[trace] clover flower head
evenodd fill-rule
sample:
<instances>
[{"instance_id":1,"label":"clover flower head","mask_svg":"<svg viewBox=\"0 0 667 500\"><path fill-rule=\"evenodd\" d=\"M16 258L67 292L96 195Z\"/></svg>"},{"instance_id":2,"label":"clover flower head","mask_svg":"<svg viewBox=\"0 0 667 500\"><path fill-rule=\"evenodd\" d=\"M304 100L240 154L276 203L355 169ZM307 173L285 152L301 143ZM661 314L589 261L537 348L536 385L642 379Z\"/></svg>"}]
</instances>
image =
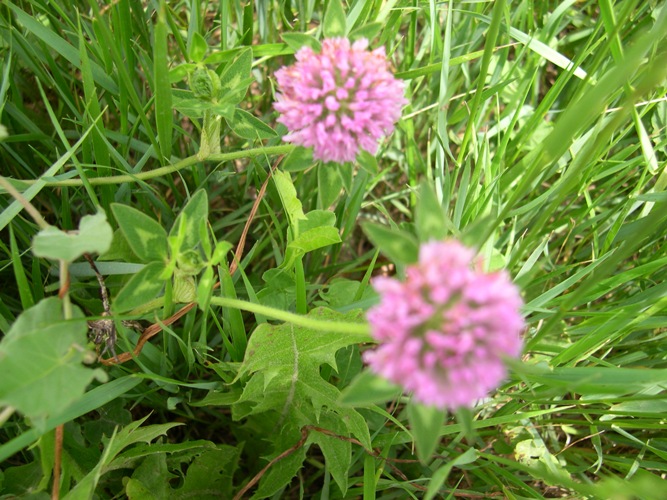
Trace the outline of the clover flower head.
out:
<instances>
[{"instance_id":1,"label":"clover flower head","mask_svg":"<svg viewBox=\"0 0 667 500\"><path fill-rule=\"evenodd\" d=\"M313 157L322 161L345 162L354 160L361 148L375 155L380 137L391 134L400 116L402 106L406 104L403 82L396 79L390 71L383 46L372 51L367 50L368 40L360 39L351 44L347 38L332 38L323 40L321 53L316 53L309 47L303 47L296 54L296 63L276 71L276 78L279 88L274 107L282 115L277 119L290 130L283 140L302 146L313 148Z\"/></svg>"},{"instance_id":2,"label":"clover flower head","mask_svg":"<svg viewBox=\"0 0 667 500\"><path fill-rule=\"evenodd\" d=\"M375 278L373 285L380 296L380 303L369 310L367 316L373 336L379 343L379 347L363 355L371 370L410 391L420 403L451 410L473 406L476 400L483 398L500 385L506 374L503 357L519 357L522 347L521 332L525 326L520 310L522 300L518 290L505 271L486 273L480 269L473 250L451 239L443 242L431 242L421 246L418 263L407 267L405 281L384 277Z\"/></svg>"}]
</instances>

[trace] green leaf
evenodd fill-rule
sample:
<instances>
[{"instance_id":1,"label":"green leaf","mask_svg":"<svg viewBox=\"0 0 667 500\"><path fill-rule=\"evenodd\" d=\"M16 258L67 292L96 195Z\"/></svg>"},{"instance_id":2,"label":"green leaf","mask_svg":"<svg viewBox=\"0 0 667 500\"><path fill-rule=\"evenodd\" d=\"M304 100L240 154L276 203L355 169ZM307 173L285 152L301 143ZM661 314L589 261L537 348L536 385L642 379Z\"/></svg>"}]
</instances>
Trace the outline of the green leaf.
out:
<instances>
[{"instance_id":1,"label":"green leaf","mask_svg":"<svg viewBox=\"0 0 667 500\"><path fill-rule=\"evenodd\" d=\"M207 192L201 189L193 195L179 214L174 223L169 233L169 237L177 237L182 243L178 250L183 251L196 249L199 244L202 225L205 229L208 222L208 201ZM186 220L182 223L182 219Z\"/></svg>"},{"instance_id":2,"label":"green leaf","mask_svg":"<svg viewBox=\"0 0 667 500\"><path fill-rule=\"evenodd\" d=\"M337 37L342 37L346 35L346 18L343 6L341 0L330 0L326 10L323 22L323 33L326 38Z\"/></svg>"},{"instance_id":3,"label":"green leaf","mask_svg":"<svg viewBox=\"0 0 667 500\"><path fill-rule=\"evenodd\" d=\"M366 334L345 333L326 333L288 324L276 325L265 323L257 327L250 338L243 363L238 378L250 377L243 393L233 407L233 417L238 420L249 414L256 414L272 410L284 415L297 429L306 424L315 424L324 407L336 413L345 423L349 432L359 439L366 448L370 450L370 438L365 420L357 412L338 403L339 393L337 388L322 378L319 367L324 364L336 369L336 352L344 347L369 340ZM362 313L358 311L341 314L325 308L317 308L308 315L319 320L357 322L362 319Z\"/></svg>"},{"instance_id":4,"label":"green leaf","mask_svg":"<svg viewBox=\"0 0 667 500\"><path fill-rule=\"evenodd\" d=\"M364 223L361 227L373 244L384 254L396 263L403 264L410 264L418 261L419 250L419 246L416 238L407 232L372 223Z\"/></svg>"},{"instance_id":5,"label":"green leaf","mask_svg":"<svg viewBox=\"0 0 667 500\"><path fill-rule=\"evenodd\" d=\"M408 420L410 424L410 428L414 438L418 458L423 463L429 462L440 440L440 433L445 421L445 412L434 407L424 405L411 401L407 406Z\"/></svg>"},{"instance_id":6,"label":"green leaf","mask_svg":"<svg viewBox=\"0 0 667 500\"><path fill-rule=\"evenodd\" d=\"M349 33L348 38L354 41L359 39L364 38L368 40L372 40L381 32L384 27L384 24L379 22L371 22L354 29Z\"/></svg>"},{"instance_id":7,"label":"green leaf","mask_svg":"<svg viewBox=\"0 0 667 500\"><path fill-rule=\"evenodd\" d=\"M298 223L297 221L306 219L306 215L303 211L302 205L297 196L296 190L289 174L276 169L273 175L273 179L291 227L295 228Z\"/></svg>"},{"instance_id":8,"label":"green leaf","mask_svg":"<svg viewBox=\"0 0 667 500\"><path fill-rule=\"evenodd\" d=\"M307 169L314 165L315 161L312 156L312 148L299 147L294 148L284 159L281 166L282 170L286 172L299 172Z\"/></svg>"},{"instance_id":9,"label":"green leaf","mask_svg":"<svg viewBox=\"0 0 667 500\"><path fill-rule=\"evenodd\" d=\"M154 74L155 109L156 126L159 140L160 153L165 161L169 161L171 156L173 121L172 95L168 64L168 38L165 16L165 1L161 0L154 32L154 43L153 52Z\"/></svg>"},{"instance_id":10,"label":"green leaf","mask_svg":"<svg viewBox=\"0 0 667 500\"><path fill-rule=\"evenodd\" d=\"M303 254L321 248L342 242L337 228L333 227L318 227L302 233L294 240L288 244L288 248L295 249L298 253Z\"/></svg>"},{"instance_id":11,"label":"green leaf","mask_svg":"<svg viewBox=\"0 0 667 500\"><path fill-rule=\"evenodd\" d=\"M300 49L305 46L310 47L314 52L319 53L321 50L321 44L315 37L308 35L304 33L284 33L280 36L286 44L292 49L296 52Z\"/></svg>"},{"instance_id":12,"label":"green leaf","mask_svg":"<svg viewBox=\"0 0 667 500\"><path fill-rule=\"evenodd\" d=\"M251 76L252 62L252 51L249 47L240 51L236 58L226 65L220 76L220 82L221 86L219 98L227 103L238 104L243 98L249 86L253 80Z\"/></svg>"},{"instance_id":13,"label":"green leaf","mask_svg":"<svg viewBox=\"0 0 667 500\"><path fill-rule=\"evenodd\" d=\"M237 108L235 110L233 120L228 120L228 124L237 135L243 138L250 139L266 139L276 137L277 133L270 127L264 123L264 122L248 112Z\"/></svg>"},{"instance_id":14,"label":"green leaf","mask_svg":"<svg viewBox=\"0 0 667 500\"><path fill-rule=\"evenodd\" d=\"M309 212L306 216L306 220L298 220L298 236L288 243L285 255L285 258L280 267L286 269L291 269L296 259L304 254L320 248L336 244L341 242L338 228L335 227L335 213L325 210L316 210Z\"/></svg>"},{"instance_id":15,"label":"green leaf","mask_svg":"<svg viewBox=\"0 0 667 500\"><path fill-rule=\"evenodd\" d=\"M62 300L56 298L47 298L22 313L0 343L0 406L12 406L39 426L48 418L59 414L81 397L94 377L105 379L104 372L83 367L81 363L88 358L87 343L87 324L80 310L74 306L73 311L74 319L64 320Z\"/></svg>"},{"instance_id":16,"label":"green leaf","mask_svg":"<svg viewBox=\"0 0 667 500\"><path fill-rule=\"evenodd\" d=\"M205 56L208 49L208 45L204 37L198 32L194 32L188 52L188 56L189 60L195 63L199 63L202 62Z\"/></svg>"},{"instance_id":17,"label":"green leaf","mask_svg":"<svg viewBox=\"0 0 667 500\"><path fill-rule=\"evenodd\" d=\"M449 234L448 225L448 221L441 205L438 201L435 192L431 183L425 181L420 184L419 197L416 208L415 218L417 233L421 242L426 242L430 240L442 240Z\"/></svg>"},{"instance_id":18,"label":"green leaf","mask_svg":"<svg viewBox=\"0 0 667 500\"><path fill-rule=\"evenodd\" d=\"M478 458L478 454L476 450L471 448L447 463L434 472L431 478L424 500L431 500L437 496L441 487L444 483L452 469L452 468L473 463Z\"/></svg>"},{"instance_id":19,"label":"green leaf","mask_svg":"<svg viewBox=\"0 0 667 500\"><path fill-rule=\"evenodd\" d=\"M116 204L112 204L112 210L125 237L132 250L139 259L143 262L159 261L163 262L167 262L167 234L164 228L156 221L138 210L125 205Z\"/></svg>"},{"instance_id":20,"label":"green leaf","mask_svg":"<svg viewBox=\"0 0 667 500\"><path fill-rule=\"evenodd\" d=\"M322 451L327 465L327 467L344 496L345 496L348 486L348 474L351 463L352 447L350 442L339 438L315 431L312 431L309 436L309 440L318 445ZM322 415L320 419L319 425L339 436L344 436L348 433L344 422L334 412L327 412Z\"/></svg>"},{"instance_id":21,"label":"green leaf","mask_svg":"<svg viewBox=\"0 0 667 500\"><path fill-rule=\"evenodd\" d=\"M318 206L323 209L329 208L336 200L339 196L343 187L343 181L336 167L327 165L320 165L317 170L318 190Z\"/></svg>"},{"instance_id":22,"label":"green leaf","mask_svg":"<svg viewBox=\"0 0 667 500\"><path fill-rule=\"evenodd\" d=\"M100 211L95 215L84 216L80 221L78 233L70 234L52 226L42 230L36 235L33 241L33 253L37 256L55 260L74 261L85 253L96 253L101 254L107 251L111 245L113 237L113 231L108 223L104 212Z\"/></svg>"},{"instance_id":23,"label":"green leaf","mask_svg":"<svg viewBox=\"0 0 667 500\"><path fill-rule=\"evenodd\" d=\"M153 262L148 264L131 278L114 299L113 304L113 309L118 312L122 312L129 311L143 305L152 300L155 299L164 286L165 280L161 276L165 268L165 264L158 262Z\"/></svg>"},{"instance_id":24,"label":"green leaf","mask_svg":"<svg viewBox=\"0 0 667 500\"><path fill-rule=\"evenodd\" d=\"M394 400L400 397L403 392L401 388L383 378L376 375L369 370L365 370L354 379L349 386L342 391L340 399L341 404L353 406L368 406L374 404L379 404Z\"/></svg>"},{"instance_id":25,"label":"green leaf","mask_svg":"<svg viewBox=\"0 0 667 500\"><path fill-rule=\"evenodd\" d=\"M179 423L171 423L139 427L149 417L147 416L139 420L131 423L107 440L103 438L104 450L102 457L95 467L65 496L63 500L85 500L93 498L93 494L100 479L105 473L113 469L110 465L121 451L130 445L141 442L149 443L158 436L163 435L170 429L183 424Z\"/></svg>"},{"instance_id":26,"label":"green leaf","mask_svg":"<svg viewBox=\"0 0 667 500\"><path fill-rule=\"evenodd\" d=\"M211 498L211 492L215 492L214 497L219 498L233 498L233 475L237 468L242 448L241 446L221 445L217 448L204 451L188 466L186 476L181 487L173 491L171 498Z\"/></svg>"},{"instance_id":27,"label":"green leaf","mask_svg":"<svg viewBox=\"0 0 667 500\"><path fill-rule=\"evenodd\" d=\"M211 102L193 97L186 97L183 93L179 93L178 97L174 96L173 107L186 116L193 119L202 118L208 110L217 115L221 116L227 119L233 119L235 108L234 104L226 102L211 103Z\"/></svg>"}]
</instances>

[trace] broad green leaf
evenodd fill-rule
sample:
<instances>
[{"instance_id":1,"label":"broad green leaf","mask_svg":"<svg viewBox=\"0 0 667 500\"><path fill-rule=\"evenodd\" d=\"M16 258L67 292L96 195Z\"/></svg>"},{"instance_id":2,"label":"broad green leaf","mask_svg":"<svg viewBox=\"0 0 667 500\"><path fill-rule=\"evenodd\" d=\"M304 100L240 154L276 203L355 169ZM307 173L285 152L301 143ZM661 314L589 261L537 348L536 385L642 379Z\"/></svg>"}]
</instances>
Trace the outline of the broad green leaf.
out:
<instances>
[{"instance_id":1,"label":"broad green leaf","mask_svg":"<svg viewBox=\"0 0 667 500\"><path fill-rule=\"evenodd\" d=\"M336 167L327 165L322 165L317 169L318 191L318 206L323 209L328 209L335 201L339 196L343 187L343 181Z\"/></svg>"},{"instance_id":2,"label":"broad green leaf","mask_svg":"<svg viewBox=\"0 0 667 500\"><path fill-rule=\"evenodd\" d=\"M353 41L363 38L368 40L372 40L381 32L384 27L383 23L375 22L371 22L354 29L349 33L348 38Z\"/></svg>"},{"instance_id":3,"label":"broad green leaf","mask_svg":"<svg viewBox=\"0 0 667 500\"><path fill-rule=\"evenodd\" d=\"M272 410L287 415L287 419L298 428L309 423L314 425L325 407L339 415L346 423L348 430L370 450L370 439L365 421L357 412L338 403L339 392L336 387L323 379L320 374L320 366L324 364L336 369L336 352L343 347L370 340L367 334L354 334L324 333L288 324L272 325L267 323L259 325L250 338L243 363L239 374L240 378L250 377L241 397L233 406L233 415L236 420L248 414L256 414ZM343 315L322 307L312 311L308 316L319 320L355 322L361 319L360 310Z\"/></svg>"},{"instance_id":4,"label":"broad green leaf","mask_svg":"<svg viewBox=\"0 0 667 500\"><path fill-rule=\"evenodd\" d=\"M379 404L394 400L400 397L403 392L401 388L383 378L376 375L369 370L365 370L354 379L349 386L342 391L340 399L341 404L353 406L368 406L374 404Z\"/></svg>"},{"instance_id":5,"label":"broad green leaf","mask_svg":"<svg viewBox=\"0 0 667 500\"><path fill-rule=\"evenodd\" d=\"M328 226L322 226L300 233L298 237L288 244L288 248L294 249L301 254L313 251L317 249L336 244L341 242L340 236L337 228Z\"/></svg>"},{"instance_id":6,"label":"broad green leaf","mask_svg":"<svg viewBox=\"0 0 667 500\"><path fill-rule=\"evenodd\" d=\"M315 160L313 160L312 152L312 148L295 147L284 159L281 165L282 170L286 172L299 172L309 168L315 164Z\"/></svg>"},{"instance_id":7,"label":"broad green leaf","mask_svg":"<svg viewBox=\"0 0 667 500\"><path fill-rule=\"evenodd\" d=\"M249 86L253 80L251 76L252 62L252 50L249 48L243 48L232 62L226 65L220 76L220 82L221 86L219 98L228 103L237 104L242 100Z\"/></svg>"},{"instance_id":8,"label":"broad green leaf","mask_svg":"<svg viewBox=\"0 0 667 500\"><path fill-rule=\"evenodd\" d=\"M254 140L255 139L267 139L278 136L276 132L262 121L247 111L236 108L235 111L233 120L228 120L228 124L235 134L243 138Z\"/></svg>"},{"instance_id":9,"label":"broad green leaf","mask_svg":"<svg viewBox=\"0 0 667 500\"><path fill-rule=\"evenodd\" d=\"M273 175L273 179L281 200L283 207L290 222L291 227L296 228L298 221L306 219L301 203L297 196L296 190L289 174L276 169Z\"/></svg>"},{"instance_id":10,"label":"broad green leaf","mask_svg":"<svg viewBox=\"0 0 667 500\"><path fill-rule=\"evenodd\" d=\"M335 213L329 210L311 210L306 215L306 220L299 220L299 232L302 233L321 227L334 227L336 222L336 217Z\"/></svg>"},{"instance_id":11,"label":"broad green leaf","mask_svg":"<svg viewBox=\"0 0 667 500\"><path fill-rule=\"evenodd\" d=\"M69 406L82 397L88 384L96 377L103 380L107 376L100 370L92 370L80 364L94 354L86 351L87 339L87 323L78 307L73 307L73 319L64 320L62 300L56 298L47 298L22 313L0 343L0 406L12 406L39 426L48 418L60 414Z\"/></svg>"},{"instance_id":12,"label":"broad green leaf","mask_svg":"<svg viewBox=\"0 0 667 500\"><path fill-rule=\"evenodd\" d=\"M444 424L446 415L444 411L434 407L424 405L411 401L407 407L408 419L419 459L423 463L429 462L440 440L440 432Z\"/></svg>"},{"instance_id":13,"label":"broad green leaf","mask_svg":"<svg viewBox=\"0 0 667 500\"><path fill-rule=\"evenodd\" d=\"M362 228L373 244L384 254L396 263L403 264L410 264L418 261L419 249L417 239L407 232L372 223L364 223Z\"/></svg>"},{"instance_id":14,"label":"broad green leaf","mask_svg":"<svg viewBox=\"0 0 667 500\"><path fill-rule=\"evenodd\" d=\"M309 47L316 52L320 52L321 48L321 44L315 37L308 35L304 33L282 33L281 37L286 44L295 52L305 46Z\"/></svg>"},{"instance_id":15,"label":"broad green leaf","mask_svg":"<svg viewBox=\"0 0 667 500\"><path fill-rule=\"evenodd\" d=\"M156 221L138 210L128 206L119 204L112 204L112 210L121 230L132 250L142 262L148 262L155 261L166 262L167 258L167 234L164 228Z\"/></svg>"},{"instance_id":16,"label":"broad green leaf","mask_svg":"<svg viewBox=\"0 0 667 500\"><path fill-rule=\"evenodd\" d=\"M323 33L326 38L338 37L342 37L346 35L346 17L341 0L329 0L328 6L325 13L323 23Z\"/></svg>"},{"instance_id":17,"label":"broad green leaf","mask_svg":"<svg viewBox=\"0 0 667 500\"><path fill-rule=\"evenodd\" d=\"M75 234L67 233L55 227L51 226L40 231L33 240L33 253L37 256L57 260L72 262L86 253L95 253L102 254L110 248L113 237L113 231L108 223L104 212L100 211L95 215L87 215L81 219L78 232Z\"/></svg>"},{"instance_id":18,"label":"broad green leaf","mask_svg":"<svg viewBox=\"0 0 667 500\"><path fill-rule=\"evenodd\" d=\"M192 119L203 118L207 111L212 112L227 119L233 119L235 109L234 104L225 102L211 103L205 100L199 99L193 97L189 98L185 98L180 96L177 99L175 96L173 103L174 108L176 109L184 115Z\"/></svg>"},{"instance_id":19,"label":"broad green leaf","mask_svg":"<svg viewBox=\"0 0 667 500\"><path fill-rule=\"evenodd\" d=\"M448 222L442 207L438 201L432 185L425 180L420 187L418 200L415 213L415 218L417 233L421 242L426 242L430 240L442 240L449 234L448 227Z\"/></svg>"},{"instance_id":20,"label":"broad green leaf","mask_svg":"<svg viewBox=\"0 0 667 500\"><path fill-rule=\"evenodd\" d=\"M169 233L169 237L178 236L179 241L183 241L178 251L183 251L196 249L199 244L202 225L205 228L208 222L208 199L206 191L201 189L193 195L179 214L174 223ZM182 224L182 219L186 220ZM183 234L176 234L181 232L182 230Z\"/></svg>"},{"instance_id":21,"label":"broad green leaf","mask_svg":"<svg viewBox=\"0 0 667 500\"><path fill-rule=\"evenodd\" d=\"M199 32L195 32L192 36L190 46L188 50L188 56L189 60L195 63L199 63L202 62L205 56L208 49L208 45L205 39Z\"/></svg>"},{"instance_id":22,"label":"broad green leaf","mask_svg":"<svg viewBox=\"0 0 667 500\"><path fill-rule=\"evenodd\" d=\"M151 262L133 276L121 290L115 298L112 305L113 309L118 312L125 312L139 307L156 298L166 283L161 277L165 268L164 264L157 262Z\"/></svg>"},{"instance_id":23,"label":"broad green leaf","mask_svg":"<svg viewBox=\"0 0 667 500\"><path fill-rule=\"evenodd\" d=\"M73 404L68 406L66 410L55 417L49 418L41 429L31 429L0 445L0 463L22 449L31 445L42 435L58 426L87 414L94 410L99 408L126 393L141 383L142 379L131 375L119 378L97 387L87 392Z\"/></svg>"},{"instance_id":24,"label":"broad green leaf","mask_svg":"<svg viewBox=\"0 0 667 500\"><path fill-rule=\"evenodd\" d=\"M279 267L286 269L291 269L297 258L307 253L317 249L336 244L341 242L339 231L334 225L336 218L334 213L327 210L314 210L306 214L306 220L298 220L298 236L288 243L284 260Z\"/></svg>"}]
</instances>

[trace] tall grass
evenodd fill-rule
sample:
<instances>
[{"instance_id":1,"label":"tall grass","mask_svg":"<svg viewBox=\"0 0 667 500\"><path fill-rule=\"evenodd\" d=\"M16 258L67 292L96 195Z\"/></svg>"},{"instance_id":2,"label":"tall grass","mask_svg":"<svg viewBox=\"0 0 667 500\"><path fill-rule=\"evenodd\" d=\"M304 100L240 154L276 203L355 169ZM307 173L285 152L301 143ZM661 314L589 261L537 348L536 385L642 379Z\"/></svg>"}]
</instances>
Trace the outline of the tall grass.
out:
<instances>
[{"instance_id":1,"label":"tall grass","mask_svg":"<svg viewBox=\"0 0 667 500\"><path fill-rule=\"evenodd\" d=\"M349 36L367 36L373 47L384 45L398 77L406 80L408 104L394 134L383 143L375 159L364 154L353 167L316 167L280 141L285 131L272 108L275 70L291 61L302 32L319 38L328 1L180 2L6 0L0 8L1 59L0 116L8 134L0 143L0 173L56 228L75 231L82 217L102 209L116 230L112 203L132 206L177 236L178 216L197 190L207 191L207 239L230 242L236 249L209 278L221 284L197 298L199 305L151 339L132 362L105 367L107 383L94 382L83 396L37 425L19 412L0 417L0 495L47 495L54 462L54 427L66 423L60 495L87 495L75 485L91 485L99 497L168 498L192 494L200 498L237 495L252 478L261 476L258 496L292 498L416 498L426 494L467 498L663 498L667 453L665 413L667 298L667 99L667 7L659 1L476 2L352 1L344 5ZM369 277L396 270L395 260L380 253L360 227L367 221L413 233L424 180L434 191L443 214L443 232L478 247L489 268L506 268L523 291L527 327L523 363L514 365L511 379L467 419L451 417L436 433L441 437L433 461L417 461L403 396L390 404L361 407L372 447L364 446L344 410L325 405L304 433L282 422L280 412L266 411L250 392L253 373L245 360L247 339L271 329L285 334L262 306L303 315L323 305L339 312L344 323L362 321L353 313L374 303ZM38 225L4 189L0 198L0 331L5 338L20 314L59 290L58 265L30 253ZM220 153L201 155L202 119L186 117L179 109L197 61L220 74L247 46L252 48L252 82L238 106L277 132L254 124L245 136L222 124ZM304 212L330 209L343 243L314 250L294 264L293 282L282 274L291 225L283 191L271 180L261 189L275 165L289 174ZM342 391L361 370L358 345L326 353L315 374ZM182 306L169 284L159 310L118 314L118 353L131 352L140 334L119 324L122 318L159 324ZM98 264L114 299L140 263L127 245L116 244ZM70 299L92 318L102 314L97 283L87 262L71 264ZM233 298L252 304L243 312ZM268 386L271 370L259 372ZM236 247L247 231L245 248Z\"/></svg>"}]
</instances>

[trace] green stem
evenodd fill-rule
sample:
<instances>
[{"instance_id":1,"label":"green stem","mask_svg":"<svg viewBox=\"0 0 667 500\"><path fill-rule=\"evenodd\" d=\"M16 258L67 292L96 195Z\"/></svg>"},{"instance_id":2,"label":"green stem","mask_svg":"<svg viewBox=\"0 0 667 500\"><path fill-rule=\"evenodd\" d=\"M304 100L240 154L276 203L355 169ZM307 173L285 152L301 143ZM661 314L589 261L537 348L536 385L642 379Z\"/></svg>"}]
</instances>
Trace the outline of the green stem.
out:
<instances>
[{"instance_id":1,"label":"green stem","mask_svg":"<svg viewBox=\"0 0 667 500\"><path fill-rule=\"evenodd\" d=\"M211 304L224 307L228 307L255 313L278 320L287 322L295 325L314 330L335 333L344 333L364 335L368 335L370 342L369 326L366 324L318 320L313 318L292 313L278 309L237 299L222 297L211 297Z\"/></svg>"},{"instance_id":2,"label":"green stem","mask_svg":"<svg viewBox=\"0 0 667 500\"><path fill-rule=\"evenodd\" d=\"M171 174L200 162L216 162L220 163L237 159L248 158L252 158L264 155L268 156L275 155L282 155L290 153L296 146L288 144L278 146L262 147L226 153L212 154L201 160L196 154L181 160L171 165L133 174L128 174L104 177L89 178L88 181L91 185L106 185L128 183L142 181ZM84 182L80 179L66 179L68 180L50 181L43 182L46 187L82 186ZM17 180L15 181L28 185L34 184L38 180Z\"/></svg>"}]
</instances>

